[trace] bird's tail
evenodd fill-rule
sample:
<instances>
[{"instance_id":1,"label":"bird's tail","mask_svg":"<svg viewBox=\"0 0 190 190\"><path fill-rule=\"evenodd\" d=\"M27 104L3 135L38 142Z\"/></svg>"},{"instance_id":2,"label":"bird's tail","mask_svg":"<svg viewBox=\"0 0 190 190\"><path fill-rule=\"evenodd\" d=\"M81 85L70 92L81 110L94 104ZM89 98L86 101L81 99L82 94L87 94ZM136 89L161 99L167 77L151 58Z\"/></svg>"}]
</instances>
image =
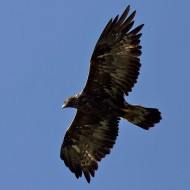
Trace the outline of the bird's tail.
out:
<instances>
[{"instance_id":1,"label":"bird's tail","mask_svg":"<svg viewBox=\"0 0 190 190\"><path fill-rule=\"evenodd\" d=\"M147 130L151 127L154 127L155 124L160 122L161 118L161 114L158 109L154 108L147 108L137 105L131 105L126 103L126 106L124 110L123 108L123 112L122 117L132 123L146 130Z\"/></svg>"}]
</instances>

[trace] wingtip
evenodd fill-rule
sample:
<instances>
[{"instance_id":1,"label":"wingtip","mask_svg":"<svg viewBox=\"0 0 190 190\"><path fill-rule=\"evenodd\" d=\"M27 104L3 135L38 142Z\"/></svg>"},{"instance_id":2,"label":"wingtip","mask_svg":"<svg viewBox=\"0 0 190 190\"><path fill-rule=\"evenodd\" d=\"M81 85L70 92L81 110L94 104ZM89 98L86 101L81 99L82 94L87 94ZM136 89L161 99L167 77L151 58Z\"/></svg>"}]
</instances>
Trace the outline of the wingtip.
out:
<instances>
[{"instance_id":1,"label":"wingtip","mask_svg":"<svg viewBox=\"0 0 190 190\"><path fill-rule=\"evenodd\" d=\"M90 174L87 172L85 172L83 171L85 177L87 182L90 183Z\"/></svg>"},{"instance_id":2,"label":"wingtip","mask_svg":"<svg viewBox=\"0 0 190 190\"><path fill-rule=\"evenodd\" d=\"M136 10L132 12L131 16L135 17L136 14Z\"/></svg>"},{"instance_id":3,"label":"wingtip","mask_svg":"<svg viewBox=\"0 0 190 190\"><path fill-rule=\"evenodd\" d=\"M125 12L130 10L130 4L126 7Z\"/></svg>"}]
</instances>

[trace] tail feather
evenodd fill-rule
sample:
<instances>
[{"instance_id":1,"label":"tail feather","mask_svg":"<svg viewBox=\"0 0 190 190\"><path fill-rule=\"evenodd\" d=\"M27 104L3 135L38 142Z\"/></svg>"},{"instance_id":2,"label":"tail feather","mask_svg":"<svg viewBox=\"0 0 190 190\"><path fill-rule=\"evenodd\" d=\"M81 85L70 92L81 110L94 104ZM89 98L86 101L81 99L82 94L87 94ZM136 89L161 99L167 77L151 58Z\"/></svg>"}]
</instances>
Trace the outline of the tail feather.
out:
<instances>
[{"instance_id":1,"label":"tail feather","mask_svg":"<svg viewBox=\"0 0 190 190\"><path fill-rule=\"evenodd\" d=\"M157 123L159 123L162 118L161 119L161 114L158 109L154 108L147 108L137 105L132 105L126 104L126 108L122 111L124 111L124 113L122 117L132 123L146 130L147 130L152 127Z\"/></svg>"}]
</instances>

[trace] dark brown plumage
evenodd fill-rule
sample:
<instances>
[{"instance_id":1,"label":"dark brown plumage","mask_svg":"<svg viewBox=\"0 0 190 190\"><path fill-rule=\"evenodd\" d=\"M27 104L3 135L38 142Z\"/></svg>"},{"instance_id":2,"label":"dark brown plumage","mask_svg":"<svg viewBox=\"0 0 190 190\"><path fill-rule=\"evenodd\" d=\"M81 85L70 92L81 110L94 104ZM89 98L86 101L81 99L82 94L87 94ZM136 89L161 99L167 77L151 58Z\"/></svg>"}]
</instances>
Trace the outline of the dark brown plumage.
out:
<instances>
[{"instance_id":1,"label":"dark brown plumage","mask_svg":"<svg viewBox=\"0 0 190 190\"><path fill-rule=\"evenodd\" d=\"M142 34L139 33L143 26L141 25L132 30L131 29L134 23L135 11L127 17L130 7L129 5L119 19L118 14L114 20L110 20L103 31L96 45L92 55L89 74L87 82L82 92L67 99L62 107L72 107L77 109L76 115L70 127L67 129L61 149L60 155L66 166L74 173L77 178L81 177L83 173L87 181L90 182L90 176L94 177L95 172L98 168L98 162L108 154L115 143L118 133L118 126L120 118L123 118L140 127L147 130L152 127L161 120L161 115L157 108L146 108L141 106L128 104L123 97L133 90L132 89L138 78L140 66L141 66L139 57L141 54L140 38Z\"/></svg>"}]
</instances>

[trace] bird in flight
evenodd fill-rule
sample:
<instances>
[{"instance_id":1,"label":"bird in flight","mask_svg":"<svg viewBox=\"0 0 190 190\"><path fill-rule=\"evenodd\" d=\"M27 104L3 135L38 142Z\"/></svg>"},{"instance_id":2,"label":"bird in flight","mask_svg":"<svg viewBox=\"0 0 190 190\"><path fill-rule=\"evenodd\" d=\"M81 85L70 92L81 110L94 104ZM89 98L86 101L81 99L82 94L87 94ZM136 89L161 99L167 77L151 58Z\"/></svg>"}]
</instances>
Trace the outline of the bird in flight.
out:
<instances>
[{"instance_id":1,"label":"bird in flight","mask_svg":"<svg viewBox=\"0 0 190 190\"><path fill-rule=\"evenodd\" d=\"M60 156L72 173L78 178L84 175L88 183L90 183L90 176L94 177L95 172L98 168L98 162L108 154L115 143L118 133L118 127L120 119L122 118L143 129L147 130L152 127L161 120L161 114L157 108L148 108L138 105L132 105L125 101L124 96L128 96L137 80L141 64L139 58L141 54L140 38L143 33L139 33L144 25L142 24L132 30L136 10L129 17L128 14L131 6L128 6L120 17L118 15L109 21L99 38L93 52L90 62L90 68L88 78L85 87L80 93L65 100L64 104L62 108L70 107L78 109L71 125L67 130L61 147Z\"/></svg>"}]
</instances>

